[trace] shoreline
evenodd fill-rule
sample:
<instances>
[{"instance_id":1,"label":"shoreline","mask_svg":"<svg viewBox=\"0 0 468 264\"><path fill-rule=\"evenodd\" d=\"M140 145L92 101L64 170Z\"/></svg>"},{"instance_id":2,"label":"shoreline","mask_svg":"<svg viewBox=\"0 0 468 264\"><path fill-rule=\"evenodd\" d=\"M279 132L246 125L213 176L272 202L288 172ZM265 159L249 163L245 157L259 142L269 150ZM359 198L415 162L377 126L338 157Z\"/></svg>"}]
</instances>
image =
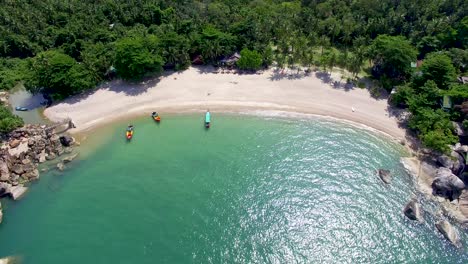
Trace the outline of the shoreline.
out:
<instances>
[{"instance_id":1,"label":"shoreline","mask_svg":"<svg viewBox=\"0 0 468 264\"><path fill-rule=\"evenodd\" d=\"M57 122L71 117L77 128L68 131L73 134L79 134L107 124L133 117L140 117L155 111L163 114L199 113L209 109L213 112L228 113L240 113L260 111L275 111L295 115L311 115L353 123L358 126L364 126L382 133L395 140L404 140L406 131L398 125L396 118L390 114L386 100L380 100L372 98L368 90L359 88L341 87L334 87L332 80L340 80L339 74L333 73L327 83L318 78L319 72L312 76L304 76L293 79L286 77L274 77L278 74L272 69L256 75L214 74L210 72L207 66L204 72L192 67L183 72L170 74L164 77L137 84L130 84L117 80L103 85L88 94L76 96L45 109L44 114L49 120Z\"/></svg>"}]
</instances>

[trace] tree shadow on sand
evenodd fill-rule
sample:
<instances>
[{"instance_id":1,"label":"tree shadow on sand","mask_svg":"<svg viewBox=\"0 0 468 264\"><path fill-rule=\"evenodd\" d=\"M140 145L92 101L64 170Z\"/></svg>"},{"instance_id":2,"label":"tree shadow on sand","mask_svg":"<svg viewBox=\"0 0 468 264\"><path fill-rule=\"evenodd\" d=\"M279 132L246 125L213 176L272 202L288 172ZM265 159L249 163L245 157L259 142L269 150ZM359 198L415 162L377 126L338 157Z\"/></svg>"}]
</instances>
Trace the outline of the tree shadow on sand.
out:
<instances>
[{"instance_id":1,"label":"tree shadow on sand","mask_svg":"<svg viewBox=\"0 0 468 264\"><path fill-rule=\"evenodd\" d=\"M289 69L281 69L277 68L272 71L272 73L268 79L272 81L277 81L285 79L290 80L296 80L304 78L311 75L309 74L311 73L304 72L303 70Z\"/></svg>"},{"instance_id":2,"label":"tree shadow on sand","mask_svg":"<svg viewBox=\"0 0 468 264\"><path fill-rule=\"evenodd\" d=\"M162 79L167 78L176 73L172 71L166 71L161 75L157 77L152 76L144 78L138 81L127 81L120 79L116 79L111 81L105 82L99 85L93 89L71 97L59 102L55 102L52 106L60 103L74 104L86 99L97 91L100 90L106 90L111 91L117 93L123 93L128 96L137 96L146 93L148 89L149 89L157 85Z\"/></svg>"}]
</instances>

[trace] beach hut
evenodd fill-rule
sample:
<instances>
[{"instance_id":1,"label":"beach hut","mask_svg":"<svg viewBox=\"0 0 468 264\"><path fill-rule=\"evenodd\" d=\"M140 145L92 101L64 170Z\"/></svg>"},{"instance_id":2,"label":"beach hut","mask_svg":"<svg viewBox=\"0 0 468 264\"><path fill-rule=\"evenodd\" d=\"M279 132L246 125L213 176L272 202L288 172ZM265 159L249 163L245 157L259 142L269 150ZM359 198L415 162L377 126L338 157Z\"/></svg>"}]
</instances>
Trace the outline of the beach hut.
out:
<instances>
[{"instance_id":1,"label":"beach hut","mask_svg":"<svg viewBox=\"0 0 468 264\"><path fill-rule=\"evenodd\" d=\"M449 111L448 110L452 109L452 102L450 96L446 95L444 95L443 98L442 102L442 106L443 110Z\"/></svg>"}]
</instances>

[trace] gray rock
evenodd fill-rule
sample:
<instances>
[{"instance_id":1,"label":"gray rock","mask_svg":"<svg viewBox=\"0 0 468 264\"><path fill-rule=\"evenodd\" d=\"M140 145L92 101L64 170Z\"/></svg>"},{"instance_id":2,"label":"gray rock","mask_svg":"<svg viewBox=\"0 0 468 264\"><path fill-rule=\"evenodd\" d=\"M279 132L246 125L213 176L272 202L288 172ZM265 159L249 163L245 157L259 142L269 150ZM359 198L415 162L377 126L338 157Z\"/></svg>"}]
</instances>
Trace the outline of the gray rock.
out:
<instances>
[{"instance_id":1,"label":"gray rock","mask_svg":"<svg viewBox=\"0 0 468 264\"><path fill-rule=\"evenodd\" d=\"M63 163L68 163L70 162L78 156L78 154L74 154L72 155L71 155L67 157L66 156L63 160L62 159Z\"/></svg>"},{"instance_id":2,"label":"gray rock","mask_svg":"<svg viewBox=\"0 0 468 264\"><path fill-rule=\"evenodd\" d=\"M62 145L66 147L72 146L74 141L72 137L68 136L62 136L59 138Z\"/></svg>"},{"instance_id":3,"label":"gray rock","mask_svg":"<svg viewBox=\"0 0 468 264\"><path fill-rule=\"evenodd\" d=\"M10 189L10 194L13 199L13 200L17 200L21 198L26 192L28 188L23 186L24 185L19 185L15 186L12 186Z\"/></svg>"},{"instance_id":4,"label":"gray rock","mask_svg":"<svg viewBox=\"0 0 468 264\"><path fill-rule=\"evenodd\" d=\"M49 153L46 157L47 160L52 160L56 158L56 157L55 153L51 153L53 152Z\"/></svg>"},{"instance_id":5,"label":"gray rock","mask_svg":"<svg viewBox=\"0 0 468 264\"><path fill-rule=\"evenodd\" d=\"M454 174L458 174L458 173L462 167L463 161L464 163L464 158L457 152L456 151L452 151L451 153L451 157L452 157L454 161L452 169L452 171Z\"/></svg>"},{"instance_id":6,"label":"gray rock","mask_svg":"<svg viewBox=\"0 0 468 264\"><path fill-rule=\"evenodd\" d=\"M34 180L39 178L39 171L38 169L34 169L33 171L23 174L22 177L27 180Z\"/></svg>"},{"instance_id":7,"label":"gray rock","mask_svg":"<svg viewBox=\"0 0 468 264\"><path fill-rule=\"evenodd\" d=\"M443 235L448 241L458 248L461 248L462 245L461 242L459 235L457 231L448 221L444 220L436 223L437 228Z\"/></svg>"},{"instance_id":8,"label":"gray rock","mask_svg":"<svg viewBox=\"0 0 468 264\"><path fill-rule=\"evenodd\" d=\"M64 150L65 153L68 154L72 153L73 152L73 148L71 147L66 147Z\"/></svg>"},{"instance_id":9,"label":"gray rock","mask_svg":"<svg viewBox=\"0 0 468 264\"><path fill-rule=\"evenodd\" d=\"M34 145L35 145L35 139L33 138L29 138L28 141L28 146L30 146L30 147Z\"/></svg>"},{"instance_id":10,"label":"gray rock","mask_svg":"<svg viewBox=\"0 0 468 264\"><path fill-rule=\"evenodd\" d=\"M45 150L42 150L40 154L39 153L39 157L38 159L39 163L42 163L46 161L46 155Z\"/></svg>"},{"instance_id":11,"label":"gray rock","mask_svg":"<svg viewBox=\"0 0 468 264\"><path fill-rule=\"evenodd\" d=\"M379 169L378 172L379 176L384 183L389 184L391 183L391 174L389 170L381 169Z\"/></svg>"},{"instance_id":12,"label":"gray rock","mask_svg":"<svg viewBox=\"0 0 468 264\"><path fill-rule=\"evenodd\" d=\"M61 171L63 171L65 169L65 165L61 162L57 164L57 169Z\"/></svg>"},{"instance_id":13,"label":"gray rock","mask_svg":"<svg viewBox=\"0 0 468 264\"><path fill-rule=\"evenodd\" d=\"M404 211L405 216L412 220L416 220L420 222L424 221L423 220L422 213L419 203L414 199L413 199L405 206Z\"/></svg>"},{"instance_id":14,"label":"gray rock","mask_svg":"<svg viewBox=\"0 0 468 264\"><path fill-rule=\"evenodd\" d=\"M2 206L0 201L0 225L2 223L3 215L2 210Z\"/></svg>"},{"instance_id":15,"label":"gray rock","mask_svg":"<svg viewBox=\"0 0 468 264\"><path fill-rule=\"evenodd\" d=\"M29 172L34 171L32 170L36 169L36 165L32 163L24 165L23 166L24 172L28 173Z\"/></svg>"},{"instance_id":16,"label":"gray rock","mask_svg":"<svg viewBox=\"0 0 468 264\"><path fill-rule=\"evenodd\" d=\"M449 169L452 169L454 164L454 160L450 157L446 155L442 155L437 158L438 163L442 166Z\"/></svg>"},{"instance_id":17,"label":"gray rock","mask_svg":"<svg viewBox=\"0 0 468 264\"><path fill-rule=\"evenodd\" d=\"M7 181L10 177L10 171L9 171L7 163L2 160L0 160L0 181Z\"/></svg>"},{"instance_id":18,"label":"gray rock","mask_svg":"<svg viewBox=\"0 0 468 264\"><path fill-rule=\"evenodd\" d=\"M433 193L435 195L445 197L451 200L458 198L462 190L466 187L463 181L453 174L451 170L447 168L442 167L437 170L435 179L432 183Z\"/></svg>"},{"instance_id":19,"label":"gray rock","mask_svg":"<svg viewBox=\"0 0 468 264\"><path fill-rule=\"evenodd\" d=\"M27 159L23 159L21 162L23 163L21 164L28 165L26 164L31 164L31 160Z\"/></svg>"},{"instance_id":20,"label":"gray rock","mask_svg":"<svg viewBox=\"0 0 468 264\"><path fill-rule=\"evenodd\" d=\"M13 172L19 175L22 175L20 174L24 173L24 169L22 164L14 164L11 170Z\"/></svg>"}]
</instances>

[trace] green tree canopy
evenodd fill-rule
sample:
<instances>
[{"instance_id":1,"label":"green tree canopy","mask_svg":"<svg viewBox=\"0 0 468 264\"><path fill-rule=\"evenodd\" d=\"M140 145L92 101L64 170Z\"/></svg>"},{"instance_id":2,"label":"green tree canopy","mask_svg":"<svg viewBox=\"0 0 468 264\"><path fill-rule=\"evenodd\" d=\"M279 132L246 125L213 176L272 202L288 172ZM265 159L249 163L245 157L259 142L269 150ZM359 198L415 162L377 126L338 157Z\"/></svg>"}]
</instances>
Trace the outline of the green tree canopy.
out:
<instances>
[{"instance_id":1,"label":"green tree canopy","mask_svg":"<svg viewBox=\"0 0 468 264\"><path fill-rule=\"evenodd\" d=\"M441 89L448 89L450 83L456 80L456 72L451 60L447 55L439 53L430 53L424 61L421 69L422 71L422 78L424 82L428 80L433 80L437 85Z\"/></svg>"},{"instance_id":2,"label":"green tree canopy","mask_svg":"<svg viewBox=\"0 0 468 264\"><path fill-rule=\"evenodd\" d=\"M7 133L23 125L23 120L19 117L13 114L12 113L7 107L1 104L0 105L0 133Z\"/></svg>"},{"instance_id":3,"label":"green tree canopy","mask_svg":"<svg viewBox=\"0 0 468 264\"><path fill-rule=\"evenodd\" d=\"M237 61L237 65L240 69L247 70L259 70L262 65L262 58L261 54L254 50L254 51L248 50L250 49L245 48L240 52L241 58Z\"/></svg>"},{"instance_id":4,"label":"green tree canopy","mask_svg":"<svg viewBox=\"0 0 468 264\"><path fill-rule=\"evenodd\" d=\"M162 67L164 63L162 58L158 52L157 47L157 38L154 36L141 37L136 36L132 37L128 37L120 39L116 43L115 66L118 75L124 79L131 80L141 79L146 73L158 73L162 71Z\"/></svg>"},{"instance_id":5,"label":"green tree canopy","mask_svg":"<svg viewBox=\"0 0 468 264\"><path fill-rule=\"evenodd\" d=\"M411 72L411 63L416 61L417 51L405 37L401 36L397 36L379 35L373 42L370 48L370 56L374 62L373 75L379 78L383 75L395 80L401 80L407 78Z\"/></svg>"},{"instance_id":6,"label":"green tree canopy","mask_svg":"<svg viewBox=\"0 0 468 264\"><path fill-rule=\"evenodd\" d=\"M68 96L80 93L95 86L96 82L86 67L82 64L77 63L73 58L57 50L51 50L40 53L29 62L29 73L25 81L26 88L33 92L41 91L49 94L55 99L62 99Z\"/></svg>"}]
</instances>

